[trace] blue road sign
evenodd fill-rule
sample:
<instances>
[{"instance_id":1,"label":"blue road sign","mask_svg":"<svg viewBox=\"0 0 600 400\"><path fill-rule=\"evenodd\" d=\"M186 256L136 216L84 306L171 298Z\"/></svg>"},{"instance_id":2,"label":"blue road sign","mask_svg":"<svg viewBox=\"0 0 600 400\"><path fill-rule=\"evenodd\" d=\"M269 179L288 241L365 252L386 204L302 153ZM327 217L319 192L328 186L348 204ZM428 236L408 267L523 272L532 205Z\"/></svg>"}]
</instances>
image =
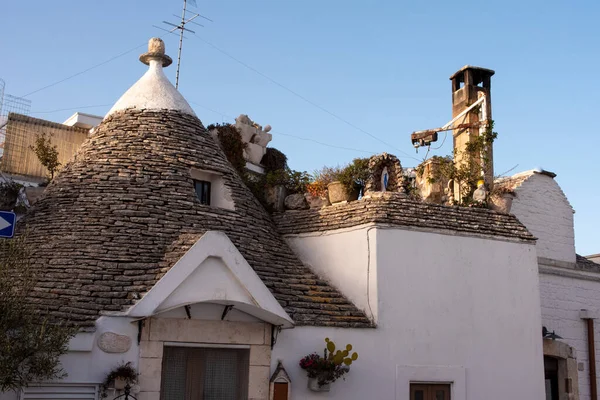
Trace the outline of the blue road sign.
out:
<instances>
[{"instance_id":1,"label":"blue road sign","mask_svg":"<svg viewBox=\"0 0 600 400\"><path fill-rule=\"evenodd\" d=\"M11 238L14 236L14 232L16 223L16 215L14 212L0 211L0 238Z\"/></svg>"}]
</instances>

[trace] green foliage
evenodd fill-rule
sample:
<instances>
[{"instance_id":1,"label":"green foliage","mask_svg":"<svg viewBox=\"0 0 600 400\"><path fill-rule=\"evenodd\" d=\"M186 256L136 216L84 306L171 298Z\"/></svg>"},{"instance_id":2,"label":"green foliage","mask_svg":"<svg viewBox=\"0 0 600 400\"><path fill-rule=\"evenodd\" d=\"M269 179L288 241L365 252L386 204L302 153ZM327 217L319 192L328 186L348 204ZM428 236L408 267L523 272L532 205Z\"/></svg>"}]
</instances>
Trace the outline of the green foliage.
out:
<instances>
[{"instance_id":1,"label":"green foliage","mask_svg":"<svg viewBox=\"0 0 600 400\"><path fill-rule=\"evenodd\" d=\"M335 181L339 181L341 175L344 167L339 166L333 167L324 167L320 169L313 172L312 177L312 182L320 182L326 186L330 183Z\"/></svg>"},{"instance_id":2,"label":"green foliage","mask_svg":"<svg viewBox=\"0 0 600 400\"><path fill-rule=\"evenodd\" d=\"M287 156L276 148L266 147L266 152L261 160L261 164L264 166L266 174L273 171L279 171L288 169L287 160Z\"/></svg>"},{"instance_id":3,"label":"green foliage","mask_svg":"<svg viewBox=\"0 0 600 400\"><path fill-rule=\"evenodd\" d=\"M108 397L108 390L114 383L116 379L123 379L125 383L131 385L136 383L138 379L138 372L131 365L131 361L126 363L122 363L110 372L106 377L104 381L101 385L101 397L104 398Z\"/></svg>"},{"instance_id":4,"label":"green foliage","mask_svg":"<svg viewBox=\"0 0 600 400\"><path fill-rule=\"evenodd\" d=\"M350 355L350 351L352 350L352 345L348 344L345 350L337 350L336 352L336 347L333 341L328 338L325 339L326 345L326 351L325 355L327 359L337 365L343 364L349 366L358 359L358 353L354 352L354 353ZM330 353L327 356L327 350Z\"/></svg>"},{"instance_id":5,"label":"green foliage","mask_svg":"<svg viewBox=\"0 0 600 400\"><path fill-rule=\"evenodd\" d=\"M347 193L360 192L358 191L364 190L367 180L372 176L369 167L369 158L357 158L341 170L338 180L343 184Z\"/></svg>"},{"instance_id":6,"label":"green foliage","mask_svg":"<svg viewBox=\"0 0 600 400\"><path fill-rule=\"evenodd\" d=\"M433 157L437 163L437 167L432 170L432 175L427 179L431 183L453 180L458 186L460 193L460 201L459 205L466 206L474 206L472 198L473 192L477 189L478 181L482 179L482 173L488 170L492 161L489 156L489 151L498 134L493 131L494 124L494 120L489 120L485 131L483 134L471 137L471 139L465 146L464 151L455 150L453 156L439 157ZM416 172L422 177L425 165L423 163L417 167ZM454 160L461 160L455 164Z\"/></svg>"},{"instance_id":7,"label":"green foliage","mask_svg":"<svg viewBox=\"0 0 600 400\"><path fill-rule=\"evenodd\" d=\"M299 364L302 369L306 370L309 378L317 378L319 386L333 382L339 378L345 379L344 375L349 371L349 366L358 359L358 353L355 352L350 354L352 347L349 343L344 350L336 350L334 342L327 338L325 338L326 346L323 357L316 353L310 354L301 359Z\"/></svg>"},{"instance_id":8,"label":"green foliage","mask_svg":"<svg viewBox=\"0 0 600 400\"><path fill-rule=\"evenodd\" d=\"M58 323L53 322L39 313L39 305L34 305L29 302L27 296L34 288L36 281L35 273L28 263L29 252L23 237L0 241L0 392L12 390L16 391L35 381L43 381L59 379L66 375L60 366L59 357L67 352L69 339L77 333L75 328L67 326L66 322Z\"/></svg>"},{"instance_id":9,"label":"green foliage","mask_svg":"<svg viewBox=\"0 0 600 400\"><path fill-rule=\"evenodd\" d=\"M9 180L0 182L0 210L14 210L17 202L20 191L23 185L17 183L11 180Z\"/></svg>"},{"instance_id":10,"label":"green foliage","mask_svg":"<svg viewBox=\"0 0 600 400\"><path fill-rule=\"evenodd\" d=\"M28 147L36 154L36 155L41 164L48 169L52 180L56 172L59 168L61 164L58 160L58 153L56 145L52 146L50 139L45 133L37 134L36 136L35 144Z\"/></svg>"},{"instance_id":11,"label":"green foliage","mask_svg":"<svg viewBox=\"0 0 600 400\"><path fill-rule=\"evenodd\" d=\"M343 168L339 166L335 167L324 167L321 169L314 171L310 178L311 178L306 188L308 193L314 197L324 197L327 193L327 185L335 181L339 181Z\"/></svg>"},{"instance_id":12,"label":"green foliage","mask_svg":"<svg viewBox=\"0 0 600 400\"><path fill-rule=\"evenodd\" d=\"M208 130L216 129L220 145L224 152L228 160L241 176L245 175L246 171L245 167L246 163L244 156L244 152L247 146L247 144L243 142L240 131L232 124L217 124L219 123L207 126Z\"/></svg>"},{"instance_id":13,"label":"green foliage","mask_svg":"<svg viewBox=\"0 0 600 400\"><path fill-rule=\"evenodd\" d=\"M288 194L301 193L306 192L306 188L310 180L310 176L305 172L294 171L287 167L284 169L271 171L266 174L266 183L271 186L282 185L287 189Z\"/></svg>"}]
</instances>

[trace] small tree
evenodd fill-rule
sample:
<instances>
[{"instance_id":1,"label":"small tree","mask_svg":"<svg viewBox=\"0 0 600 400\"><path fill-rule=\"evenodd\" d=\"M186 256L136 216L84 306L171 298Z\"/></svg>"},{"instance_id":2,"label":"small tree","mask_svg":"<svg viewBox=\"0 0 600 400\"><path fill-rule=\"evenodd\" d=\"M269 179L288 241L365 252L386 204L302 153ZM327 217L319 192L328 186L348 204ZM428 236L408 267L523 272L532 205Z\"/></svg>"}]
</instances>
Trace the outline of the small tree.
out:
<instances>
[{"instance_id":1,"label":"small tree","mask_svg":"<svg viewBox=\"0 0 600 400\"><path fill-rule=\"evenodd\" d=\"M52 145L49 136L48 138L45 132L40 134L36 135L35 145L31 145L30 148L36 155L42 165L47 168L51 175L51 179L53 179L56 171L58 171L61 164L58 160L58 153L56 145Z\"/></svg>"},{"instance_id":2,"label":"small tree","mask_svg":"<svg viewBox=\"0 0 600 400\"><path fill-rule=\"evenodd\" d=\"M66 375L60 366L59 357L67 351L70 338L76 333L75 329L66 325L53 323L38 312L39 308L30 303L27 296L35 287L35 273L28 263L29 255L23 236L12 240L0 239L0 392L20 389L35 381L59 379Z\"/></svg>"}]
</instances>

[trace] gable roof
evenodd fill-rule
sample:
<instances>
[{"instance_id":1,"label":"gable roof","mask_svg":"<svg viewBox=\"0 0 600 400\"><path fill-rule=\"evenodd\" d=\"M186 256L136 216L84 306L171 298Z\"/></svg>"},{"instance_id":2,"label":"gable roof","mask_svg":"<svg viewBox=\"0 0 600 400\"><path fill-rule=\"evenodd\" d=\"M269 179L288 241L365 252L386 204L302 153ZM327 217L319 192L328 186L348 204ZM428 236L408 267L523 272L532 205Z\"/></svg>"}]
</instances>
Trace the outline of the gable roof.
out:
<instances>
[{"instance_id":1,"label":"gable roof","mask_svg":"<svg viewBox=\"0 0 600 400\"><path fill-rule=\"evenodd\" d=\"M441 233L448 232L464 234L474 236L496 237L534 243L536 239L514 215L505 214L486 209L439 205L412 200L402 193L386 192L380 195L343 204L319 209L301 210L275 214L274 219L280 232L285 235L334 230L372 223L376 223L409 228L433 229Z\"/></svg>"},{"instance_id":2,"label":"gable roof","mask_svg":"<svg viewBox=\"0 0 600 400\"><path fill-rule=\"evenodd\" d=\"M154 286L158 281L207 230L224 232L297 325L318 325L344 327L371 327L371 321L338 291L302 264L278 233L270 217L251 193L197 117L174 110L149 110L129 109L111 114L101 123L79 150L74 161L66 165L45 191L43 196L22 220L20 229L29 228L28 239L32 246L32 263L41 271L39 283L30 298L56 317L67 318L81 326L91 326L102 313L127 309ZM231 193L236 209L230 210L200 204L195 195L190 168L218 172Z\"/></svg>"},{"instance_id":3,"label":"gable roof","mask_svg":"<svg viewBox=\"0 0 600 400\"><path fill-rule=\"evenodd\" d=\"M289 328L293 326L293 322L290 318L226 235L221 232L207 231L150 290L146 295L127 311L127 316L140 317L149 317L158 313L185 306L204 302L235 306L236 309L278 326Z\"/></svg>"}]
</instances>

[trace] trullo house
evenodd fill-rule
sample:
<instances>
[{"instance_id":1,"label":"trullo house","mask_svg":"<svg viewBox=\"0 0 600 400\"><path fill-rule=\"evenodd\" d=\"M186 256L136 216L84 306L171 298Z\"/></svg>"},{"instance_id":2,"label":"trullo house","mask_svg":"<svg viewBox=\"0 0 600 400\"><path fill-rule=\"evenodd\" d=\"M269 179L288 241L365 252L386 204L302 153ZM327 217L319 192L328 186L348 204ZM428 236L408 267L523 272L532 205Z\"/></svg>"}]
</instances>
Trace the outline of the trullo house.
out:
<instances>
[{"instance_id":1,"label":"trullo house","mask_svg":"<svg viewBox=\"0 0 600 400\"><path fill-rule=\"evenodd\" d=\"M28 228L34 263L44 273L31 298L55 319L68 319L80 327L61 363L68 377L25 388L22 393L3 393L0 399L97 399L124 395L122 386L101 386L113 369L128 362L139 374L138 382L127 389L138 400L178 399L243 400L291 399L540 400L545 399L539 280L535 238L515 216L480 208L452 207L413 201L398 190L401 173L393 157L382 155L386 173L384 191L377 176L364 199L340 205L269 215L251 193L184 98L165 77L162 69L170 63L161 40L152 38L149 52L139 57L150 69L123 95L23 219L21 229ZM319 379L309 379L299 360L313 353L323 356L327 338L342 350L352 346L345 359L359 353L342 378L320 385Z\"/></svg>"}]
</instances>

